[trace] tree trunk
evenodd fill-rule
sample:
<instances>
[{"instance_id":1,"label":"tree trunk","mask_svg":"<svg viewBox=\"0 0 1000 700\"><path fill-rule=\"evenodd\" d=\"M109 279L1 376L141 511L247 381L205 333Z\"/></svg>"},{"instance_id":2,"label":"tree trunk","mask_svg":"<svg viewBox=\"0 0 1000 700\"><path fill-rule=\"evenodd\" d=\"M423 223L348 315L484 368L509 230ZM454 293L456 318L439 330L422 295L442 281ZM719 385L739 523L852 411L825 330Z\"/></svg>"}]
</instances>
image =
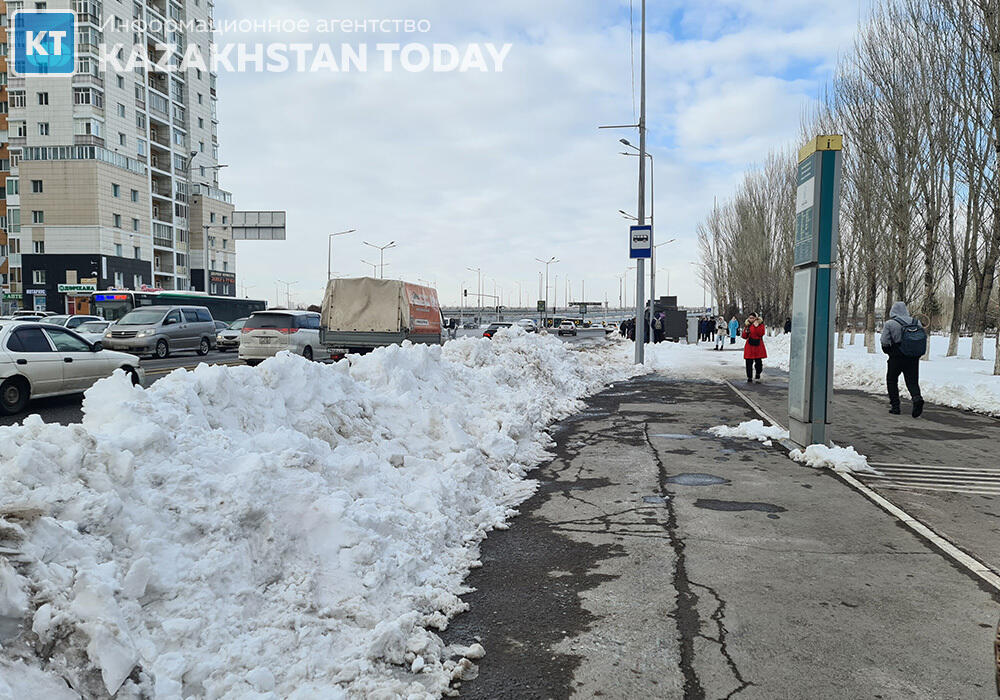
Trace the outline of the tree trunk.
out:
<instances>
[{"instance_id":1,"label":"tree trunk","mask_svg":"<svg viewBox=\"0 0 1000 700\"><path fill-rule=\"evenodd\" d=\"M866 319L865 334L865 344L870 355L876 353L875 344L875 311L877 292L876 281L872 278L868 283L865 304L865 315Z\"/></svg>"},{"instance_id":2,"label":"tree trunk","mask_svg":"<svg viewBox=\"0 0 1000 700\"><path fill-rule=\"evenodd\" d=\"M946 357L954 357L958 355L958 346L962 327L965 290L964 288L960 290L956 289L953 304L953 316L950 327L950 332L949 345Z\"/></svg>"}]
</instances>

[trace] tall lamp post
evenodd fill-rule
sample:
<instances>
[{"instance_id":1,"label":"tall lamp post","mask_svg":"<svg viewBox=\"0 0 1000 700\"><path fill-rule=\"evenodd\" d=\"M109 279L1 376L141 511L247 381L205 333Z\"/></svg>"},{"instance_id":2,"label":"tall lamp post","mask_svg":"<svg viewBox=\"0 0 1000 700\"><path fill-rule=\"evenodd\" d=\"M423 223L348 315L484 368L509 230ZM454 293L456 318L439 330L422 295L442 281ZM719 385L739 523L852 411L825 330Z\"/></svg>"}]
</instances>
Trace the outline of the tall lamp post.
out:
<instances>
[{"instance_id":1,"label":"tall lamp post","mask_svg":"<svg viewBox=\"0 0 1000 700\"><path fill-rule=\"evenodd\" d=\"M291 287L298 284L297 280L292 282L287 282L280 280L275 280L280 284L286 285L286 308L291 309L290 296L290 291Z\"/></svg>"},{"instance_id":2,"label":"tall lamp post","mask_svg":"<svg viewBox=\"0 0 1000 700\"><path fill-rule=\"evenodd\" d=\"M384 279L384 251L397 247L396 242L392 241L384 246L379 246L363 240L364 245L368 246L379 251L380 253L380 268L379 273L380 279Z\"/></svg>"},{"instance_id":3,"label":"tall lamp post","mask_svg":"<svg viewBox=\"0 0 1000 700\"><path fill-rule=\"evenodd\" d=\"M354 229L329 234L328 239L328 281L332 279L332 246L333 238L336 237L346 235L357 231Z\"/></svg>"},{"instance_id":4,"label":"tall lamp post","mask_svg":"<svg viewBox=\"0 0 1000 700\"><path fill-rule=\"evenodd\" d=\"M543 317L543 327L547 327L548 311L549 306L548 302L549 280L549 265L559 262L557 258L554 256L548 260L543 260L536 257L536 261L545 265L545 286L544 291L545 313Z\"/></svg>"},{"instance_id":5,"label":"tall lamp post","mask_svg":"<svg viewBox=\"0 0 1000 700\"><path fill-rule=\"evenodd\" d=\"M478 323L482 323L482 314L483 310L482 303L482 272L481 268L474 268L468 267L466 270L477 273L477 305L479 312L479 317L477 321Z\"/></svg>"},{"instance_id":6,"label":"tall lamp post","mask_svg":"<svg viewBox=\"0 0 1000 700\"><path fill-rule=\"evenodd\" d=\"M361 260L362 264L369 265L373 268L372 273L372 277L376 277L378 273L377 271L379 266L378 263L373 263L365 260Z\"/></svg>"}]
</instances>

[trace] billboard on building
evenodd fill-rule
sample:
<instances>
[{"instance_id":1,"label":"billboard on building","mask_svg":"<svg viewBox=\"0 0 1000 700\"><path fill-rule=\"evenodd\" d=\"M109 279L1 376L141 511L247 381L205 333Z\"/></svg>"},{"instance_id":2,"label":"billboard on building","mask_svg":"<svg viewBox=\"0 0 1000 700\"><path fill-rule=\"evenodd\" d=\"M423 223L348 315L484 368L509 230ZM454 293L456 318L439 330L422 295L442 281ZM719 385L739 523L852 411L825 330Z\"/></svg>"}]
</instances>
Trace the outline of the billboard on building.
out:
<instances>
[{"instance_id":1,"label":"billboard on building","mask_svg":"<svg viewBox=\"0 0 1000 700\"><path fill-rule=\"evenodd\" d=\"M232 215L232 223L233 239L238 240L286 240L286 211L234 211Z\"/></svg>"}]
</instances>

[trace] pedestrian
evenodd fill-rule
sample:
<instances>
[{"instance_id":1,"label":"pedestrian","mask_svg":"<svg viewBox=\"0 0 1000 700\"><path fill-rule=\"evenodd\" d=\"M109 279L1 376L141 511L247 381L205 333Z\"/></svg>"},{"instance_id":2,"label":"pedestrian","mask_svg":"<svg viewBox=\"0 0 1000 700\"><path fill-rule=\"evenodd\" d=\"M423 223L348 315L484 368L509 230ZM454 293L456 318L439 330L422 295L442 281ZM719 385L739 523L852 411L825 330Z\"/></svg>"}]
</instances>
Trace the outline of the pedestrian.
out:
<instances>
[{"instance_id":1,"label":"pedestrian","mask_svg":"<svg viewBox=\"0 0 1000 700\"><path fill-rule=\"evenodd\" d=\"M728 326L729 330L730 340L730 344L735 344L739 331L740 326L735 314L730 321Z\"/></svg>"},{"instance_id":2,"label":"pedestrian","mask_svg":"<svg viewBox=\"0 0 1000 700\"><path fill-rule=\"evenodd\" d=\"M751 313L746 320L742 333L742 338L746 340L744 351L744 356L746 367L747 383L760 382L763 366L763 361L767 356L764 340L766 329L762 319L755 313Z\"/></svg>"},{"instance_id":3,"label":"pedestrian","mask_svg":"<svg viewBox=\"0 0 1000 700\"><path fill-rule=\"evenodd\" d=\"M664 325L665 315L661 312L654 317L653 328L654 337L653 342L657 344L661 343L664 338Z\"/></svg>"},{"instance_id":4,"label":"pedestrian","mask_svg":"<svg viewBox=\"0 0 1000 700\"><path fill-rule=\"evenodd\" d=\"M716 342L715 349L719 351L724 351L725 347L725 341L728 331L728 326L724 318L721 315L717 317L715 324L715 328Z\"/></svg>"},{"instance_id":5,"label":"pedestrian","mask_svg":"<svg viewBox=\"0 0 1000 700\"><path fill-rule=\"evenodd\" d=\"M792 326L792 321L790 317L787 317L785 321L784 328L784 333L787 334L791 332Z\"/></svg>"},{"instance_id":6,"label":"pedestrian","mask_svg":"<svg viewBox=\"0 0 1000 700\"><path fill-rule=\"evenodd\" d=\"M920 321L910 316L906 303L897 300L891 307L889 319L884 323L881 338L882 349L887 356L887 389L890 402L890 413L896 415L901 413L900 406L899 375L902 373L912 401L912 417L917 418L923 413L924 405L919 385L919 363L927 348L927 334Z\"/></svg>"},{"instance_id":7,"label":"pedestrian","mask_svg":"<svg viewBox=\"0 0 1000 700\"><path fill-rule=\"evenodd\" d=\"M627 322L623 319L619 326L619 333L622 338L627 338Z\"/></svg>"},{"instance_id":8,"label":"pedestrian","mask_svg":"<svg viewBox=\"0 0 1000 700\"><path fill-rule=\"evenodd\" d=\"M704 316L701 319L701 340L707 342L709 339L710 330L709 332L709 322L708 317Z\"/></svg>"}]
</instances>

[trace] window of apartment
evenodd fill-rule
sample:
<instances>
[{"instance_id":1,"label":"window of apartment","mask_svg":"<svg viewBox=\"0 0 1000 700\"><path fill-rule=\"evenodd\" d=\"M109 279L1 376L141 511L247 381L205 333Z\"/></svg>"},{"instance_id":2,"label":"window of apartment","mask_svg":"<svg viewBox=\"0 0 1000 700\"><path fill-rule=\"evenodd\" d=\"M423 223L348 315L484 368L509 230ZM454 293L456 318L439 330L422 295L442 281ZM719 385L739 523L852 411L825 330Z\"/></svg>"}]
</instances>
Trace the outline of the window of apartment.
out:
<instances>
[{"instance_id":1,"label":"window of apartment","mask_svg":"<svg viewBox=\"0 0 1000 700\"><path fill-rule=\"evenodd\" d=\"M205 145L204 141L200 141L199 144L199 151L203 153L205 152Z\"/></svg>"},{"instance_id":2,"label":"window of apartment","mask_svg":"<svg viewBox=\"0 0 1000 700\"><path fill-rule=\"evenodd\" d=\"M43 193L43 180L31 180L32 190L33 193Z\"/></svg>"},{"instance_id":3,"label":"window of apartment","mask_svg":"<svg viewBox=\"0 0 1000 700\"><path fill-rule=\"evenodd\" d=\"M33 241L33 250L35 254L45 254L45 246L44 241Z\"/></svg>"},{"instance_id":4,"label":"window of apartment","mask_svg":"<svg viewBox=\"0 0 1000 700\"><path fill-rule=\"evenodd\" d=\"M46 270L33 270L32 276L33 284L38 285L42 285L46 284Z\"/></svg>"},{"instance_id":5,"label":"window of apartment","mask_svg":"<svg viewBox=\"0 0 1000 700\"><path fill-rule=\"evenodd\" d=\"M208 236L208 243L210 248L214 248L216 245L216 240L214 236Z\"/></svg>"},{"instance_id":6,"label":"window of apartment","mask_svg":"<svg viewBox=\"0 0 1000 700\"><path fill-rule=\"evenodd\" d=\"M11 108L24 108L26 105L26 92L22 90L18 91L9 91L9 103Z\"/></svg>"},{"instance_id":7,"label":"window of apartment","mask_svg":"<svg viewBox=\"0 0 1000 700\"><path fill-rule=\"evenodd\" d=\"M125 133L119 133L119 142L121 146L126 146L127 144L127 137Z\"/></svg>"},{"instance_id":8,"label":"window of apartment","mask_svg":"<svg viewBox=\"0 0 1000 700\"><path fill-rule=\"evenodd\" d=\"M228 223L228 217L227 215L223 215L222 218L222 223L223 225L227 225Z\"/></svg>"},{"instance_id":9,"label":"window of apartment","mask_svg":"<svg viewBox=\"0 0 1000 700\"><path fill-rule=\"evenodd\" d=\"M32 224L44 224L44 211L34 210L32 212Z\"/></svg>"},{"instance_id":10,"label":"window of apartment","mask_svg":"<svg viewBox=\"0 0 1000 700\"><path fill-rule=\"evenodd\" d=\"M180 253L176 253L176 264L182 267L186 265L186 256Z\"/></svg>"},{"instance_id":11,"label":"window of apartment","mask_svg":"<svg viewBox=\"0 0 1000 700\"><path fill-rule=\"evenodd\" d=\"M117 84L119 88L124 89L125 87L125 81L123 76L119 75L118 77L117 75Z\"/></svg>"},{"instance_id":12,"label":"window of apartment","mask_svg":"<svg viewBox=\"0 0 1000 700\"><path fill-rule=\"evenodd\" d=\"M197 101L199 105L203 104L203 95L200 93L198 93L197 96Z\"/></svg>"},{"instance_id":13,"label":"window of apartment","mask_svg":"<svg viewBox=\"0 0 1000 700\"><path fill-rule=\"evenodd\" d=\"M115 256L118 257L122 257L123 251L123 249L122 244L115 243L114 246Z\"/></svg>"},{"instance_id":14,"label":"window of apartment","mask_svg":"<svg viewBox=\"0 0 1000 700\"><path fill-rule=\"evenodd\" d=\"M49 105L49 92L39 92L37 93L38 105L45 106Z\"/></svg>"},{"instance_id":15,"label":"window of apartment","mask_svg":"<svg viewBox=\"0 0 1000 700\"><path fill-rule=\"evenodd\" d=\"M143 139L137 139L137 154L141 156L145 156L147 152L147 142Z\"/></svg>"},{"instance_id":16,"label":"window of apartment","mask_svg":"<svg viewBox=\"0 0 1000 700\"><path fill-rule=\"evenodd\" d=\"M40 136L48 136L50 133L50 126L48 122L43 123L39 122L38 125L38 132Z\"/></svg>"},{"instance_id":17,"label":"window of apartment","mask_svg":"<svg viewBox=\"0 0 1000 700\"><path fill-rule=\"evenodd\" d=\"M138 202L139 200L139 194L138 190L132 189L131 192L131 201L134 202Z\"/></svg>"},{"instance_id":18,"label":"window of apartment","mask_svg":"<svg viewBox=\"0 0 1000 700\"><path fill-rule=\"evenodd\" d=\"M134 258L138 260L139 259L141 259L141 247L137 246L133 247ZM139 284L135 287L138 288Z\"/></svg>"},{"instance_id":19,"label":"window of apartment","mask_svg":"<svg viewBox=\"0 0 1000 700\"><path fill-rule=\"evenodd\" d=\"M8 178L6 182L6 190L8 196L15 195L19 194L19 178Z\"/></svg>"},{"instance_id":20,"label":"window of apartment","mask_svg":"<svg viewBox=\"0 0 1000 700\"><path fill-rule=\"evenodd\" d=\"M115 228L121 228L122 222L122 216L119 214L113 214L113 224Z\"/></svg>"},{"instance_id":21,"label":"window of apartment","mask_svg":"<svg viewBox=\"0 0 1000 700\"><path fill-rule=\"evenodd\" d=\"M229 271L228 262L225 262L224 260L223 266L223 270L224 272L228 272Z\"/></svg>"},{"instance_id":22,"label":"window of apartment","mask_svg":"<svg viewBox=\"0 0 1000 700\"><path fill-rule=\"evenodd\" d=\"M117 109L119 117L125 118L126 116L126 108L124 104L120 103L117 104Z\"/></svg>"},{"instance_id":23,"label":"window of apartment","mask_svg":"<svg viewBox=\"0 0 1000 700\"><path fill-rule=\"evenodd\" d=\"M120 197L120 185L118 184L112 183L112 193L113 197L118 198Z\"/></svg>"},{"instance_id":24,"label":"window of apartment","mask_svg":"<svg viewBox=\"0 0 1000 700\"><path fill-rule=\"evenodd\" d=\"M19 122L17 123L11 124L14 135L22 138L27 136L27 130L25 122ZM15 165L15 158L13 154L11 157L11 166Z\"/></svg>"},{"instance_id":25,"label":"window of apartment","mask_svg":"<svg viewBox=\"0 0 1000 700\"><path fill-rule=\"evenodd\" d=\"M133 289L137 290L141 288L143 284L142 276L137 274L133 276ZM139 256L137 252L136 257L138 260Z\"/></svg>"},{"instance_id":26,"label":"window of apartment","mask_svg":"<svg viewBox=\"0 0 1000 700\"><path fill-rule=\"evenodd\" d=\"M120 289L124 288L124 273L120 272L114 272L114 287Z\"/></svg>"},{"instance_id":27,"label":"window of apartment","mask_svg":"<svg viewBox=\"0 0 1000 700\"><path fill-rule=\"evenodd\" d=\"M9 111L9 103L6 101L2 101L0 104L0 114L7 114ZM0 76L7 75L4 73L0 73ZM0 82L0 86L2 86L2 82Z\"/></svg>"},{"instance_id":28,"label":"window of apartment","mask_svg":"<svg viewBox=\"0 0 1000 700\"><path fill-rule=\"evenodd\" d=\"M204 122L203 118L199 117L198 120L198 127L200 128L204 128Z\"/></svg>"},{"instance_id":29,"label":"window of apartment","mask_svg":"<svg viewBox=\"0 0 1000 700\"><path fill-rule=\"evenodd\" d=\"M140 220L136 218L132 218L132 230L136 232L140 231Z\"/></svg>"},{"instance_id":30,"label":"window of apartment","mask_svg":"<svg viewBox=\"0 0 1000 700\"><path fill-rule=\"evenodd\" d=\"M228 239L225 239L225 237L222 241L222 247L224 250L228 248Z\"/></svg>"},{"instance_id":31,"label":"window of apartment","mask_svg":"<svg viewBox=\"0 0 1000 700\"><path fill-rule=\"evenodd\" d=\"M215 223L216 219L216 217L215 213L210 213L210 223Z\"/></svg>"},{"instance_id":32,"label":"window of apartment","mask_svg":"<svg viewBox=\"0 0 1000 700\"><path fill-rule=\"evenodd\" d=\"M144 114L137 112L136 115L136 124L137 128L144 131L146 126L146 118Z\"/></svg>"}]
</instances>

